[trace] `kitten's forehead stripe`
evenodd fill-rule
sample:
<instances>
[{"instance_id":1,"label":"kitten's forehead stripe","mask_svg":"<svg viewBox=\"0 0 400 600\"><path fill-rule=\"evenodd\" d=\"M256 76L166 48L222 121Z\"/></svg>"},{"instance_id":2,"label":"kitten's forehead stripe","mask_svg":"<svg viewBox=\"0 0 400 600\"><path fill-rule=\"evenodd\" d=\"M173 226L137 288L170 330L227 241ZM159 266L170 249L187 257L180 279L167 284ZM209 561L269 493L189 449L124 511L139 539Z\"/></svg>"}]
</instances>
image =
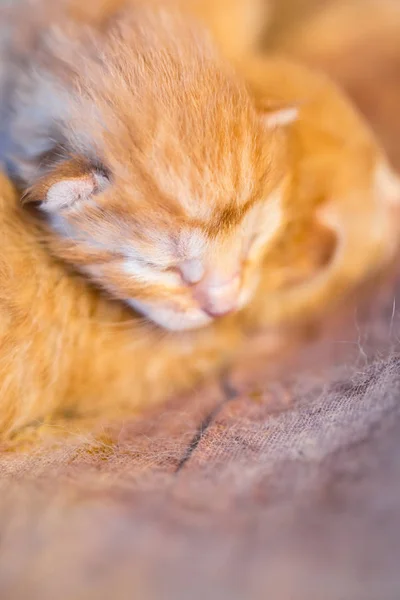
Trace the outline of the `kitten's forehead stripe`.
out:
<instances>
[{"instance_id":1,"label":"kitten's forehead stripe","mask_svg":"<svg viewBox=\"0 0 400 600\"><path fill-rule=\"evenodd\" d=\"M183 258L188 259L195 259L202 255L207 243L207 241L201 228L194 226L190 228L185 228L181 233L179 237L178 246L178 251L182 254Z\"/></svg>"}]
</instances>

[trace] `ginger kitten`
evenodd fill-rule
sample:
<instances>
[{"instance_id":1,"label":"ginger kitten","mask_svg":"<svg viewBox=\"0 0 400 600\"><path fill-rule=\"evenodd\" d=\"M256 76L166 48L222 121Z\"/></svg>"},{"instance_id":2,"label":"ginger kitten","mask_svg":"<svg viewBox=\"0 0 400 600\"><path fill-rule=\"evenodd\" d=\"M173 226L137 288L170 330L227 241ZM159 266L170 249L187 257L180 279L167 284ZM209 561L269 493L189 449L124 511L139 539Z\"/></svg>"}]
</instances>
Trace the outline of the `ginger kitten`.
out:
<instances>
[{"instance_id":1,"label":"ginger kitten","mask_svg":"<svg viewBox=\"0 0 400 600\"><path fill-rule=\"evenodd\" d=\"M281 59L237 62L235 70L221 57L203 28L188 15L175 8L174 3L93 0L82 7L74 0L52 5L43 0L24 6L25 26L17 16L4 51L8 96L2 116L3 158L25 189L25 202L36 204L54 234L47 239L52 253L155 323L173 331L199 328L246 307L253 298L264 268L268 268L264 301L271 321L320 306L365 274L374 264L378 267L393 254L396 221L392 222L385 196L398 196L398 183L367 126L338 90L326 79ZM25 19L30 9L32 20Z\"/></svg>"},{"instance_id":2,"label":"ginger kitten","mask_svg":"<svg viewBox=\"0 0 400 600\"><path fill-rule=\"evenodd\" d=\"M98 11L94 22L78 17L68 2L53 6L44 1L24 6L27 32L21 32L18 22L5 53L9 71L5 85L8 90L7 107L2 116L2 128L8 143L3 144L3 159L25 190L25 202L35 202L56 234L52 237L51 250L57 256L91 278L97 284L165 329L180 330L202 327L247 305L258 283L261 258L281 226L281 200L287 178L286 122L295 116L295 111L257 110L244 82L219 54L201 25L174 7L156 3L118 2L116 12L110 11L110 3L105 3L104 21Z\"/></svg>"},{"instance_id":3,"label":"ginger kitten","mask_svg":"<svg viewBox=\"0 0 400 600\"><path fill-rule=\"evenodd\" d=\"M271 106L290 105L298 106L299 114L288 133L290 183L283 200L282 219L283 223L280 232L264 258L262 283L252 310L262 312L269 322L274 324L315 315L322 312L372 273L377 272L394 259L399 247L400 219L400 180L389 163L386 153L377 141L369 125L338 87L325 75L277 55L267 58L255 57L241 61L236 67L244 74L257 103L262 106L267 100Z\"/></svg>"},{"instance_id":4,"label":"ginger kitten","mask_svg":"<svg viewBox=\"0 0 400 600\"><path fill-rule=\"evenodd\" d=\"M73 409L87 415L108 412L116 416L122 411L140 408L188 388L232 358L245 339L249 326L258 329L304 318L309 311L315 314L389 260L397 244L398 222L393 207L399 196L398 184L371 132L341 92L323 77L293 63L276 58L243 60L236 65L247 85L241 84L240 75L231 75L249 105L248 112L262 122L266 154L277 160L270 172L278 174L280 163L284 176L280 192L265 202L266 216L259 229L266 229L267 241L245 266L261 279L247 310L216 321L200 331L165 336L130 313L123 303L110 302L85 282L52 259L43 245L43 223L33 223L28 212L22 212L9 186L3 180L0 207L2 254L0 258L0 432L10 433L25 425ZM81 166L61 155L61 165L50 155L38 157L35 153L24 167L15 160L25 181L34 184L31 197L61 230L46 236L53 253L81 269L82 246L88 258L99 257L99 265L113 264L114 256L109 256L109 239L121 245L135 232L135 243L143 243L139 228L153 224L153 212L138 211L139 227L131 228L133 211L124 212L120 205L111 211L100 203L103 186L110 186L103 163L85 174L83 188ZM21 56L20 70L10 73L15 100L18 96L26 112L16 110L12 116L26 134L14 140L19 151L35 147L36 140L48 144L47 129L43 137L29 136L28 101L32 88L18 91L18 72L22 82L31 83L24 75L26 66ZM178 231L182 221L181 214L164 212L165 206L153 198L143 206L158 209L165 219L150 231ZM241 240L242 221L229 212L229 225L222 227L223 238L209 236L219 251L221 240L228 239L230 231ZM293 112L278 111L278 125L270 130L274 108L299 104L299 118L286 129L282 127L283 117L293 118ZM96 196L78 198L75 207L68 204L76 182L86 191L96 184ZM66 226L82 228L82 224L101 232L102 238L81 230L79 239L65 239ZM125 273L116 281L120 286L132 285L130 273ZM104 270L103 287L114 285L114 279ZM51 194L61 183L68 195ZM77 139L85 132L84 123L76 129ZM271 214L279 217L271 231ZM159 269L146 265L158 278ZM66 129L69 133L75 121L69 120ZM177 186L181 179L171 178L170 182ZM208 206L219 207L219 198ZM216 265L221 257L231 258L218 252ZM154 185L151 177L143 183ZM149 250L157 247L159 236ZM148 168L144 159L138 165ZM154 296L160 300L160 287ZM170 289L165 279L162 288ZM129 135L120 142L131 141ZM57 146L57 154L65 149Z\"/></svg>"},{"instance_id":5,"label":"ginger kitten","mask_svg":"<svg viewBox=\"0 0 400 600\"><path fill-rule=\"evenodd\" d=\"M198 328L246 307L254 296L266 261L269 265L268 292L271 313L289 314L289 304L311 308L363 274L370 262L372 247L377 266L391 254L394 236L384 195L397 195L398 184L367 126L330 82L282 59L262 60L258 71L256 59L233 68L221 57L201 25L170 3L93 0L82 7L74 0L53 4L43 0L23 5L25 26L17 16L4 51L7 68L3 88L8 90L2 117L3 159L25 189L25 202L37 205L54 234L48 238L52 253L155 323L173 331ZM306 284L293 290L287 293L289 279ZM306 268L302 275L297 267L299 250ZM304 248L294 247L300 235ZM320 271L321 262L331 266ZM283 287L285 300L277 293ZM344 276L343 265L351 272Z\"/></svg>"}]
</instances>

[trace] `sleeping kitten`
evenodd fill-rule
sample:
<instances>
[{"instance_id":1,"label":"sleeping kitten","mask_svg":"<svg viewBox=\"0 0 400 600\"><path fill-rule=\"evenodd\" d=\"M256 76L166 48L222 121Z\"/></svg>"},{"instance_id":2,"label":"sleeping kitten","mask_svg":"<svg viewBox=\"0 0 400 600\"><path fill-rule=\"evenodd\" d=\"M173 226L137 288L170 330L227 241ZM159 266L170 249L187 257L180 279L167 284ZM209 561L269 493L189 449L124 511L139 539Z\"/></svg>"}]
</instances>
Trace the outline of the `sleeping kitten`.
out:
<instances>
[{"instance_id":1,"label":"sleeping kitten","mask_svg":"<svg viewBox=\"0 0 400 600\"><path fill-rule=\"evenodd\" d=\"M81 7L73 2L55 6L40 0L24 32L20 20L8 46L9 98L3 121L8 140L4 155L27 189L24 201L36 204L55 233L48 240L52 252L118 298L168 330L199 328L249 305L262 277L258 322L274 324L319 309L390 258L397 244L397 219L392 219L391 199L397 200L399 185L368 127L334 85L324 78L285 60L237 61L236 72L222 60L200 26L173 8L116 0L99 5L95 0Z\"/></svg>"},{"instance_id":2,"label":"sleeping kitten","mask_svg":"<svg viewBox=\"0 0 400 600\"><path fill-rule=\"evenodd\" d=\"M325 78L294 63L276 58L255 60L248 58L237 64L260 111L278 106L299 105L299 118L285 131L275 131L287 145L285 163L289 176L281 204L281 225L260 264L255 260L261 279L253 300L246 310L215 321L210 327L179 335L166 336L131 314L122 303L110 302L80 278L66 271L57 261L53 261L42 244L43 223L33 223L28 211L22 211L9 185L2 179L0 183L0 225L2 244L0 260L0 432L2 436L30 424L70 411L89 416L126 414L190 388L202 377L209 375L230 360L242 346L251 328L260 329L323 312L334 301L386 262L397 246L398 224L395 205L399 196L399 186L371 132L341 92ZM59 246L65 251L67 242L56 232L49 237L55 254ZM77 220L93 205L90 201L74 213ZM119 226L120 240L124 241L124 221L112 221ZM272 348L283 339L279 327ZM99 171L97 178L100 187L104 174ZM175 230L180 222L178 218L171 226ZM71 253L77 241L71 240ZM15 139L23 144L28 138ZM48 185L45 171L43 185Z\"/></svg>"},{"instance_id":3,"label":"sleeping kitten","mask_svg":"<svg viewBox=\"0 0 400 600\"><path fill-rule=\"evenodd\" d=\"M258 283L261 258L281 227L281 200L287 180L286 124L296 117L296 110L257 110L243 81L219 55L202 26L171 6L125 2L99 5L95 20L88 18L90 5L78 17L74 3L49 4L44 1L24 5L25 33L18 20L3 58L10 68L2 88L8 89L7 108L2 114L3 158L26 192L25 202L35 202L56 234L52 239L51 251L109 292L164 328L175 330L198 328L247 305Z\"/></svg>"},{"instance_id":4,"label":"sleeping kitten","mask_svg":"<svg viewBox=\"0 0 400 600\"><path fill-rule=\"evenodd\" d=\"M267 97L270 105L299 105L299 116L288 132L290 182L283 203L283 225L278 239L268 251L263 263L265 274L252 309L255 319L258 312L273 325L310 317L322 312L371 274L388 265L396 255L399 245L400 179L390 165L384 150L378 143L370 127L337 86L325 75L290 60L277 56L246 59L237 64L237 69L244 74L258 105L263 106Z\"/></svg>"}]
</instances>

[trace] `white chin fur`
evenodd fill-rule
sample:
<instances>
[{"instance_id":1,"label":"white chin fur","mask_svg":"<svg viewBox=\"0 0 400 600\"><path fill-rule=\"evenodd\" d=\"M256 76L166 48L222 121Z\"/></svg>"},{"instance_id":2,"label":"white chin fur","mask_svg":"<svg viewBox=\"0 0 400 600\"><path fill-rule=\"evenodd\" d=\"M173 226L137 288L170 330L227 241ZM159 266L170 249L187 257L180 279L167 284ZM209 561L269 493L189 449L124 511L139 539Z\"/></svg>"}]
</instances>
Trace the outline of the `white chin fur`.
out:
<instances>
[{"instance_id":1,"label":"white chin fur","mask_svg":"<svg viewBox=\"0 0 400 600\"><path fill-rule=\"evenodd\" d=\"M156 324L165 329L171 331L183 331L202 328L212 323L213 319L200 310L194 309L185 313L166 308L158 308L137 300L131 299L126 302L134 309L139 312Z\"/></svg>"}]
</instances>

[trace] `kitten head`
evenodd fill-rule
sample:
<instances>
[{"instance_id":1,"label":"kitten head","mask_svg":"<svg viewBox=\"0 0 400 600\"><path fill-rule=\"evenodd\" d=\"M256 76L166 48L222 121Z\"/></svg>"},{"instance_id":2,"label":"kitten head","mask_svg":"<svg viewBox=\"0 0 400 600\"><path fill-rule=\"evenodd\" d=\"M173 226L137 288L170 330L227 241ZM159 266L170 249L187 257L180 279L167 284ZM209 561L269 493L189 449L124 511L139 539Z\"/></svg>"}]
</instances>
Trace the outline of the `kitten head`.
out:
<instances>
[{"instance_id":1,"label":"kitten head","mask_svg":"<svg viewBox=\"0 0 400 600\"><path fill-rule=\"evenodd\" d=\"M282 198L287 166L285 125L295 118L295 110L264 111L256 109L244 85L232 70L221 61L197 30L179 26L164 17L153 25L138 29L125 21L102 49L101 60L79 64L78 84L66 101L64 114L58 125L63 142L57 149L57 160L49 163L26 197L36 202L54 231L50 245L56 255L86 274L114 297L121 299L156 323L172 331L201 327L224 315L239 310L249 302L256 288L264 254L282 225Z\"/></svg>"}]
</instances>

